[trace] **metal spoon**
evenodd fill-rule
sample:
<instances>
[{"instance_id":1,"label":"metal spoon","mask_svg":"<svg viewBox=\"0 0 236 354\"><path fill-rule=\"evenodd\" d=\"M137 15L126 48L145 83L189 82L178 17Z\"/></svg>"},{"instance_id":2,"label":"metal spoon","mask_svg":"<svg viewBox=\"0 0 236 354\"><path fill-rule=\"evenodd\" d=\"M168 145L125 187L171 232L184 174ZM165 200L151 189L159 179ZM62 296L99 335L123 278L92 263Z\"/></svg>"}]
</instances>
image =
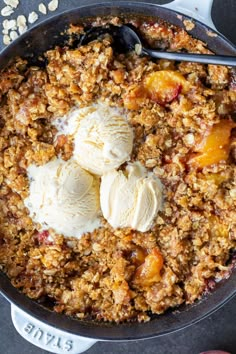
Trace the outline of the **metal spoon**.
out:
<instances>
[{"instance_id":1,"label":"metal spoon","mask_svg":"<svg viewBox=\"0 0 236 354\"><path fill-rule=\"evenodd\" d=\"M82 45L86 44L107 33L108 33L113 37L115 48L120 52L125 52L135 50L138 55L147 55L154 58L181 61L195 62L207 64L211 64L232 66L236 66L236 56L215 55L172 52L165 51L154 49L149 49L144 47L141 39L135 28L131 25L126 25L118 26L110 25L106 27L93 27L88 30L81 38L79 44Z\"/></svg>"}]
</instances>

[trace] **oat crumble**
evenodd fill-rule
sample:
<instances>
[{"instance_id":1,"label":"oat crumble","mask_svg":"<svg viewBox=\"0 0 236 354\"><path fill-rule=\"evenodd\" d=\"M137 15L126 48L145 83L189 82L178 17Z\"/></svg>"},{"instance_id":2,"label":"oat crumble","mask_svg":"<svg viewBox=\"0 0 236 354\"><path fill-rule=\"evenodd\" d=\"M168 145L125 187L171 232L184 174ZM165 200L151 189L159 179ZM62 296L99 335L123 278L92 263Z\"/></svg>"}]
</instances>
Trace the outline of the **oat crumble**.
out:
<instances>
[{"instance_id":1,"label":"oat crumble","mask_svg":"<svg viewBox=\"0 0 236 354\"><path fill-rule=\"evenodd\" d=\"M209 282L213 283L226 276L235 250L236 238L235 186L236 182L236 125L233 120L236 108L236 91L234 74L226 67L155 60L139 56L134 52L119 54L113 49L112 39L108 36L79 48L67 47L51 49L46 53L47 63L46 68L32 67L24 60L18 59L14 65L2 72L0 80L0 221L0 265L15 287L31 298L49 305L54 311L75 316L79 319L120 322L125 321L148 321L151 314L160 314L183 303L189 304L200 298L208 289ZM162 181L164 188L164 208L156 218L154 227L150 231L140 232L129 228L113 229L104 218L102 227L78 239L55 234L54 230L40 231L39 225L33 223L23 201L28 196L29 186L26 169L31 164L43 165L56 156L68 161L72 154L73 144L68 136L60 135L54 140L57 132L52 123L55 118L66 113L74 106L86 106L99 99L110 105L126 109L128 120L134 131L135 139L131 161L139 161ZM158 21L154 23L143 22L139 29L152 47L158 45L169 49L205 53L209 52L204 43L191 37L185 30ZM72 26L70 32L79 35L83 30L82 26ZM96 19L94 25L103 23L103 19ZM112 23L121 23L121 19L113 18Z\"/></svg>"}]
</instances>

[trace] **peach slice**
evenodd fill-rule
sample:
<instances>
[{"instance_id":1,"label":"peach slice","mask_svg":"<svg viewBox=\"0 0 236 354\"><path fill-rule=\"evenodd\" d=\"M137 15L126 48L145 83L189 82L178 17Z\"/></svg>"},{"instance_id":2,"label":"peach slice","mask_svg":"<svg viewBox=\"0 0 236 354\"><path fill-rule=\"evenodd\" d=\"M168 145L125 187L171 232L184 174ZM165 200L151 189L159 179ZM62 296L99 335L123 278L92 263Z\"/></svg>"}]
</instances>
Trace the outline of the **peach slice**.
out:
<instances>
[{"instance_id":1,"label":"peach slice","mask_svg":"<svg viewBox=\"0 0 236 354\"><path fill-rule=\"evenodd\" d=\"M123 100L124 107L130 110L139 110L140 107L144 104L147 97L147 93L141 83L140 85L135 87L130 91L124 95Z\"/></svg>"},{"instance_id":2,"label":"peach slice","mask_svg":"<svg viewBox=\"0 0 236 354\"><path fill-rule=\"evenodd\" d=\"M185 78L182 74L176 71L170 70L160 70L162 71L157 71L147 75L144 81L143 85L150 99L162 105L172 102L182 92L186 92L189 86L189 84Z\"/></svg>"},{"instance_id":3,"label":"peach slice","mask_svg":"<svg viewBox=\"0 0 236 354\"><path fill-rule=\"evenodd\" d=\"M163 257L159 250L155 247L145 258L144 263L137 268L134 278L134 283L138 284L141 286L149 286L156 282L160 282L161 278L160 272L163 266Z\"/></svg>"},{"instance_id":4,"label":"peach slice","mask_svg":"<svg viewBox=\"0 0 236 354\"><path fill-rule=\"evenodd\" d=\"M188 162L190 166L198 168L202 168L210 165L219 163L221 161L225 161L229 158L230 142L230 138L232 129L236 127L236 123L228 119L225 119L214 125L200 141L195 148L195 153L191 155L191 156Z\"/></svg>"},{"instance_id":5,"label":"peach slice","mask_svg":"<svg viewBox=\"0 0 236 354\"><path fill-rule=\"evenodd\" d=\"M138 246L137 246L135 250L133 252L132 250L131 259L132 263L136 264L136 266L139 266L145 262L145 259L147 255L147 250L142 248Z\"/></svg>"}]
</instances>

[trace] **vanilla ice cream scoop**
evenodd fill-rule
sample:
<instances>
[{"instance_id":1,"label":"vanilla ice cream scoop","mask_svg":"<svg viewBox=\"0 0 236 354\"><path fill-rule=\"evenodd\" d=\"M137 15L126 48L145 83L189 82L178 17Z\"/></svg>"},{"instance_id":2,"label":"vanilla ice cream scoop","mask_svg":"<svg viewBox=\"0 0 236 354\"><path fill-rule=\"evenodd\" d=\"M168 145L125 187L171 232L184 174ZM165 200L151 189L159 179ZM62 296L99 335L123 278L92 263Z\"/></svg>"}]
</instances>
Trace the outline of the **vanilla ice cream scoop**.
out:
<instances>
[{"instance_id":1,"label":"vanilla ice cream scoop","mask_svg":"<svg viewBox=\"0 0 236 354\"><path fill-rule=\"evenodd\" d=\"M80 167L77 162L72 159L66 162L59 159L56 159L42 166L31 165L28 169L28 174L30 181L29 196L24 202L28 209L33 220L41 224L44 229L52 228L58 233L68 236L80 237L87 232L91 232L100 226L100 222L99 183L98 179Z\"/></svg>"},{"instance_id":2,"label":"vanilla ice cream scoop","mask_svg":"<svg viewBox=\"0 0 236 354\"><path fill-rule=\"evenodd\" d=\"M149 173L139 162L136 162L127 166L125 171L121 171L113 170L103 175L101 180L100 195L100 201L101 207L104 217L112 227L117 228L131 227L132 228L143 232L147 231L152 227L154 219L162 206L162 186L160 181L153 173Z\"/></svg>"},{"instance_id":3,"label":"vanilla ice cream scoop","mask_svg":"<svg viewBox=\"0 0 236 354\"><path fill-rule=\"evenodd\" d=\"M117 168L123 163L129 160L133 145L133 132L127 121L125 116L117 109L104 104L99 103L88 107L73 110L65 117L58 120L54 123L60 132L72 135L74 139L74 157L79 164L85 169L94 174L101 175L112 169Z\"/></svg>"}]
</instances>

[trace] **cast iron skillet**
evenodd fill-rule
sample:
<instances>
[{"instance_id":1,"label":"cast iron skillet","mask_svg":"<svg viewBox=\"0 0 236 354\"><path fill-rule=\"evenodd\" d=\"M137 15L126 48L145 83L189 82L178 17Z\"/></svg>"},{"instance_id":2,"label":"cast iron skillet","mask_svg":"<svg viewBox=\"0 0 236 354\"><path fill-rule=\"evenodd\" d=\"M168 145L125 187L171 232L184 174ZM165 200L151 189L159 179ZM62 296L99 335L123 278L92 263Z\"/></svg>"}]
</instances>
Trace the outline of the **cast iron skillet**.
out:
<instances>
[{"instance_id":1,"label":"cast iron skillet","mask_svg":"<svg viewBox=\"0 0 236 354\"><path fill-rule=\"evenodd\" d=\"M173 311L168 311L164 314L159 316L154 316L150 322L141 324L139 323L112 324L81 321L53 312L43 307L39 304L31 300L16 290L5 275L0 273L0 290L5 297L12 303L30 315L45 323L64 331L90 338L104 340L130 340L154 337L169 333L185 327L207 316L224 304L228 300L233 297L236 292L235 286L236 280L236 271L233 271L229 279L219 282L213 292L204 297L199 301L189 306L184 305ZM102 4L98 4L77 8L54 17L33 28L5 49L0 55L0 68L6 66L15 56L19 56L30 59L33 64L39 55L58 44L63 44L64 37L59 35L71 23L78 23L78 19L88 17L111 15L115 16L125 14L137 15L141 14L146 16L159 17L183 28L183 23L177 13L171 10L163 8L157 5L146 3L122 1L117 1L113 3L109 2ZM227 39L220 35L210 38L207 34L208 27L197 21L195 27L191 32L193 36L207 42L210 49L218 54L231 55L236 55L236 48ZM189 19L186 15L181 19Z\"/></svg>"}]
</instances>

